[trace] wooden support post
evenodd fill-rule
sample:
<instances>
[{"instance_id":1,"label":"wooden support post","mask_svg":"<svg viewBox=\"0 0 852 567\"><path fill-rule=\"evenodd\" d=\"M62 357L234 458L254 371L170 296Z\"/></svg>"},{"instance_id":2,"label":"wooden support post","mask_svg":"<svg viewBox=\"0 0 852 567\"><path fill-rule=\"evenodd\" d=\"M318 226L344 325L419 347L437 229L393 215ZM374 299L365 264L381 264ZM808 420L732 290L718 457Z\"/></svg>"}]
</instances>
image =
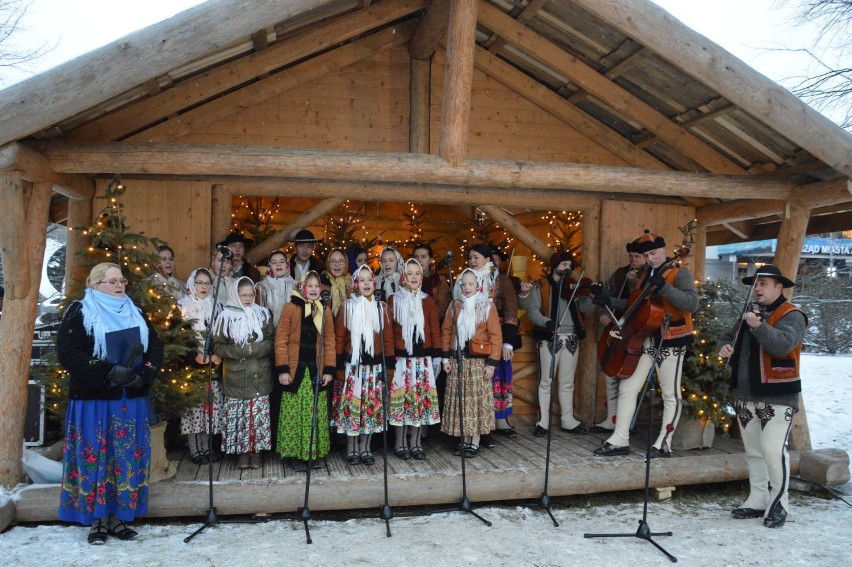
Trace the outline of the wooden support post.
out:
<instances>
[{"instance_id":1,"label":"wooden support post","mask_svg":"<svg viewBox=\"0 0 852 567\"><path fill-rule=\"evenodd\" d=\"M424 60L411 57L410 62L410 107L409 130L409 152L414 153L421 153L426 154L430 153L431 96L431 59Z\"/></svg>"},{"instance_id":2,"label":"wooden support post","mask_svg":"<svg viewBox=\"0 0 852 567\"><path fill-rule=\"evenodd\" d=\"M695 243L693 247L693 252L699 252L692 254L692 271L695 280L702 283L705 279L706 273L706 253L707 227L698 223L695 233Z\"/></svg>"},{"instance_id":3,"label":"wooden support post","mask_svg":"<svg viewBox=\"0 0 852 567\"><path fill-rule=\"evenodd\" d=\"M22 453L30 357L39 291L40 276L45 248L49 206L52 190L52 183L31 184L23 181L19 175L1 174L0 179L0 209L6 213L0 228L0 255L4 260L5 293L3 316L0 320L0 486L11 488L20 483L22 471Z\"/></svg>"},{"instance_id":4,"label":"wooden support post","mask_svg":"<svg viewBox=\"0 0 852 567\"><path fill-rule=\"evenodd\" d=\"M575 414L583 423L594 424L596 418L597 386L599 376L596 339L596 317L586 317L587 336L581 344L578 364L575 375L575 389L577 396L575 403ZM582 209L582 255L581 260L582 266L585 270L584 277L588 277L595 281L600 280L600 269L601 248L603 240L601 233L601 206L600 201L597 205Z\"/></svg>"},{"instance_id":5,"label":"wooden support post","mask_svg":"<svg viewBox=\"0 0 852 567\"><path fill-rule=\"evenodd\" d=\"M19 143L15 142L0 147L0 172L19 173L22 180L32 182L49 181L55 191L72 199L92 199L94 195L94 186L91 180L79 175L71 175L54 172L45 156Z\"/></svg>"},{"instance_id":6,"label":"wooden support post","mask_svg":"<svg viewBox=\"0 0 852 567\"><path fill-rule=\"evenodd\" d=\"M447 28L450 8L450 0L433 0L420 20L420 25L409 43L409 53L412 58L420 60L431 60L441 38Z\"/></svg>"},{"instance_id":7,"label":"wooden support post","mask_svg":"<svg viewBox=\"0 0 852 567\"><path fill-rule=\"evenodd\" d=\"M222 242L229 233L231 228L232 210L232 200L233 196L224 184L213 184L211 190L211 243L210 252L211 258L217 242Z\"/></svg>"},{"instance_id":8,"label":"wooden support post","mask_svg":"<svg viewBox=\"0 0 852 567\"><path fill-rule=\"evenodd\" d=\"M475 44L476 22L478 3L472 0L451 0L447 39L447 51L441 123L440 155L453 167L457 166L465 159L468 137Z\"/></svg>"},{"instance_id":9,"label":"wooden support post","mask_svg":"<svg viewBox=\"0 0 852 567\"><path fill-rule=\"evenodd\" d=\"M252 264L256 263L267 256L271 252L290 241L295 231L302 228L309 226L318 219L322 218L335 209L346 200L342 198L330 198L322 201L312 208L304 212L274 234L269 237L247 253L245 258Z\"/></svg>"},{"instance_id":10,"label":"wooden support post","mask_svg":"<svg viewBox=\"0 0 852 567\"><path fill-rule=\"evenodd\" d=\"M85 200L72 200L68 201L68 219L67 223L68 229L66 247L65 276L65 296L72 296L81 294L85 286L86 273L79 253L85 251L91 243L91 236L83 234L81 227L88 227L92 224L93 201L89 199Z\"/></svg>"},{"instance_id":11,"label":"wooden support post","mask_svg":"<svg viewBox=\"0 0 852 567\"><path fill-rule=\"evenodd\" d=\"M500 207L495 205L485 205L481 204L477 207L500 224L511 234L530 249L534 253L546 262L553 251L539 238L528 229Z\"/></svg>"},{"instance_id":12,"label":"wooden support post","mask_svg":"<svg viewBox=\"0 0 852 567\"><path fill-rule=\"evenodd\" d=\"M788 204L784 218L781 224L775 256L773 262L785 276L795 281L797 275L803 243L810 214L810 209L804 206L795 204ZM794 416L789 438L789 446L791 450L808 451L812 448L806 413L801 394L799 394L799 405L800 409ZM784 292L789 298L792 294L792 287Z\"/></svg>"}]
</instances>

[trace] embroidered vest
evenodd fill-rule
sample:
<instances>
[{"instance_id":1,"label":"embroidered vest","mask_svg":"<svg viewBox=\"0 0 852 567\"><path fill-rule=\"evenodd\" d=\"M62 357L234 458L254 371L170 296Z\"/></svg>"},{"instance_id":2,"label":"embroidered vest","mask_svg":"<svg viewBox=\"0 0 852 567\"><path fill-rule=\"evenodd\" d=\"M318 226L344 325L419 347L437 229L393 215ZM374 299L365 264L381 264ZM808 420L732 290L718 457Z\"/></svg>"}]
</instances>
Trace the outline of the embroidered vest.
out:
<instances>
[{"instance_id":1,"label":"embroidered vest","mask_svg":"<svg viewBox=\"0 0 852 567\"><path fill-rule=\"evenodd\" d=\"M551 318L551 311L553 300L553 284L548 276L540 285L541 303L540 313L545 317ZM583 320L577 308L576 299L570 306L569 311L574 325L575 333L581 341L586 335ZM550 340L553 336L543 327L533 326L533 337L537 340Z\"/></svg>"},{"instance_id":2,"label":"embroidered vest","mask_svg":"<svg viewBox=\"0 0 852 567\"><path fill-rule=\"evenodd\" d=\"M760 352L760 375L762 384L787 384L800 381L800 355L802 347L801 341L791 352L782 356L772 356L761 347ZM792 304L786 301L773 310L765 321L767 325L774 327L781 318L793 311L802 311Z\"/></svg>"},{"instance_id":3,"label":"embroidered vest","mask_svg":"<svg viewBox=\"0 0 852 567\"><path fill-rule=\"evenodd\" d=\"M663 298L663 303L664 313L671 315L671 322L668 328L665 338L667 342L673 339L679 339L692 338L693 334L693 330L692 313L684 312L672 305L667 299ZM679 269L675 268L666 272L664 276L665 281L670 285L674 287L675 280Z\"/></svg>"}]
</instances>

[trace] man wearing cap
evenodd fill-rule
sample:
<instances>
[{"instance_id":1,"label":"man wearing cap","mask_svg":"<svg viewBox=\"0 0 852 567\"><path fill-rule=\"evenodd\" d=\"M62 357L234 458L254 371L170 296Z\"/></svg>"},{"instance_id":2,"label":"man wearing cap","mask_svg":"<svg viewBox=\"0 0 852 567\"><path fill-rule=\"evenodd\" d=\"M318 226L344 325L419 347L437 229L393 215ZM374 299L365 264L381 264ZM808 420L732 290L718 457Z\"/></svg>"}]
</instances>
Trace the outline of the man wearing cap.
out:
<instances>
[{"instance_id":1,"label":"man wearing cap","mask_svg":"<svg viewBox=\"0 0 852 567\"><path fill-rule=\"evenodd\" d=\"M731 373L730 382L736 401L735 408L748 463L750 489L748 498L731 513L735 519L762 518L765 527L774 528L783 526L787 517L790 467L786 444L801 390L800 369L800 354L807 323L806 315L784 297L782 289L794 287L794 282L784 276L776 266L768 265L758 269L756 275L742 279L745 285L752 285L758 312L750 311L744 314L738 332L730 331L720 338L719 356L730 359Z\"/></svg>"},{"instance_id":2,"label":"man wearing cap","mask_svg":"<svg viewBox=\"0 0 852 567\"><path fill-rule=\"evenodd\" d=\"M697 310L699 302L692 274L685 268L676 266L660 272L660 268L669 260L666 256L664 238L646 230L635 245L635 250L643 255L649 267L639 284L642 289L651 288L650 301L661 302L664 314L670 317L659 358L657 374L662 392L663 410L661 430L651 450L651 458L671 457L670 442L678 423L681 413L681 381L682 367L686 352L693 339L692 313ZM600 456L628 455L630 451L629 442L629 429L637 404L637 397L647 378L655 359L656 348L660 341L662 327L646 339L642 348L642 354L632 375L620 382L614 432L593 454ZM594 299L597 304L615 309L625 309L628 301L601 295Z\"/></svg>"},{"instance_id":3,"label":"man wearing cap","mask_svg":"<svg viewBox=\"0 0 852 567\"><path fill-rule=\"evenodd\" d=\"M603 288L599 291L611 298L627 300L631 294L638 286L641 273L646 265L644 256L636 250L638 239L626 244L626 249L629 260L628 264L615 270ZM604 420L592 426L589 432L598 433L608 433L613 431L615 427L619 379L606 375L605 380L607 399L606 407L607 414ZM611 320L608 314L601 314L600 323L605 326L610 324ZM593 294L598 295L599 286L593 286L591 290ZM619 317L622 311L618 310L614 313Z\"/></svg>"},{"instance_id":4,"label":"man wearing cap","mask_svg":"<svg viewBox=\"0 0 852 567\"><path fill-rule=\"evenodd\" d=\"M235 232L228 235L224 241L217 244L217 248L222 245L227 246L233 253L232 265L233 269L232 275L235 280L243 276L249 277L254 283L258 283L261 279L259 271L247 261L244 258L246 251L251 248L254 243L253 239L247 239L240 233Z\"/></svg>"},{"instance_id":5,"label":"man wearing cap","mask_svg":"<svg viewBox=\"0 0 852 567\"><path fill-rule=\"evenodd\" d=\"M296 281L300 281L301 276L311 271L315 271L321 274L325 269L325 264L318 258L313 255L316 243L320 242L311 231L304 229L300 229L296 234L293 240L295 248L295 253L290 260L290 268L292 276Z\"/></svg>"},{"instance_id":6,"label":"man wearing cap","mask_svg":"<svg viewBox=\"0 0 852 567\"><path fill-rule=\"evenodd\" d=\"M589 431L573 414L575 373L578 360L579 343L586 336L580 311L590 312L594 309L588 301L583 301L578 309L578 300L573 301L569 307L565 293L559 298L560 281L570 275L576 263L571 252L563 251L553 253L549 261L550 273L540 284L521 283L520 306L526 310L526 316L533 325L532 336L536 340L540 358L540 380L538 389L539 417L533 432L538 437L546 436L549 428L551 401L551 364L555 365L554 374L558 381L558 395L561 414L561 429L569 434L584 435ZM556 334L555 349L552 350L554 333ZM564 286L563 291L569 290ZM567 317L566 310L570 313Z\"/></svg>"}]
</instances>

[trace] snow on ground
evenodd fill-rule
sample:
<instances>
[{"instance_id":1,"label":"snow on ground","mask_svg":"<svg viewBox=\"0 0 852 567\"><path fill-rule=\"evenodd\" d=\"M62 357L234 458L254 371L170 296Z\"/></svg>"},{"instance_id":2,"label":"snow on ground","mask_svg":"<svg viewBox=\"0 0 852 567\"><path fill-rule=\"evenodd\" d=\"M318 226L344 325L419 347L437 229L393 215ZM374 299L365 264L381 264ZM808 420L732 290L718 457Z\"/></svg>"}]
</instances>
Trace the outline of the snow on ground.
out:
<instances>
[{"instance_id":1,"label":"snow on ground","mask_svg":"<svg viewBox=\"0 0 852 567\"><path fill-rule=\"evenodd\" d=\"M315 566L338 565L452 566L465 565L525 566L622 565L670 565L669 560L648 542L635 538L583 538L584 533L634 533L642 516L641 494L634 492L605 497L569 498L570 506L553 510L561 527L555 528L543 510L511 504L477 507L476 511L494 524L489 528L467 513L455 512L424 517L397 517L391 520L392 538L386 538L384 523L372 517L339 522L311 521L312 545L306 545L303 526L297 521L276 521L253 525L220 524L203 532L187 545L183 541L200 523L140 523L138 540L123 543L111 538L107 544L96 548L85 543L86 528L62 525L18 526L0 536L0 565L57 567L89 564L157 567L190 565ZM791 493L791 511L786 527L774 531L763 527L760 520L732 520L729 511L743 500L746 487L735 482L713 491L699 488L678 489L671 501L649 504L648 523L653 531L673 531L674 536L654 538L685 565L718 566L805 565L852 566L852 508L839 500L828 500L812 494ZM814 448L835 447L852 451L852 357L803 356L804 397Z\"/></svg>"}]
</instances>

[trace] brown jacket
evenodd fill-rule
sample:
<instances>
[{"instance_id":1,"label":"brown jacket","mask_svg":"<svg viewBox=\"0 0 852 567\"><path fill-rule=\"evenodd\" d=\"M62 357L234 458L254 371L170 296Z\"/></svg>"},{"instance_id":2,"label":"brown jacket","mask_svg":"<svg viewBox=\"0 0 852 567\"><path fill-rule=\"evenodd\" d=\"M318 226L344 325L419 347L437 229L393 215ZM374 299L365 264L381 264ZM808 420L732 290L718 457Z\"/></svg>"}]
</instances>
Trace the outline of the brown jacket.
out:
<instances>
[{"instance_id":1,"label":"brown jacket","mask_svg":"<svg viewBox=\"0 0 852 567\"><path fill-rule=\"evenodd\" d=\"M304 302L301 298L293 297L290 303L284 305L276 333L274 346L275 364L275 379L282 373L290 373L294 381L288 386L283 386L286 391L297 392L304 374L304 368L310 363L316 364L316 358L319 352L320 344L320 337L313 320L304 318ZM335 375L335 336L332 317L330 309L326 308L324 313L325 323L324 334L322 338L322 364L321 373ZM313 327L312 333L316 331L316 340L314 345L303 345L301 340L303 325L309 325Z\"/></svg>"},{"instance_id":2,"label":"brown jacket","mask_svg":"<svg viewBox=\"0 0 852 567\"><path fill-rule=\"evenodd\" d=\"M413 344L414 352L407 352L401 326L395 319L393 325L393 332L395 352L397 357L427 356L437 357L441 355L441 330L438 317L438 311L435 300L429 296L425 296L422 301L424 320L424 338L422 344ZM392 316L394 312L394 295L388 299L388 310Z\"/></svg>"},{"instance_id":3,"label":"brown jacket","mask_svg":"<svg viewBox=\"0 0 852 567\"><path fill-rule=\"evenodd\" d=\"M382 337L379 337L379 333L374 333L374 353L372 357L361 352L360 363L366 365L374 365L384 363L387 370L393 370L395 365L393 327L390 312L387 305L382 302L384 319L382 323ZM343 369L345 363L351 360L352 351L350 330L346 327L346 302L338 312L335 322L336 345L337 351L337 364L339 369ZM382 360L382 349L384 347L385 360ZM382 347L382 338L385 346ZM371 303L375 306L375 300Z\"/></svg>"},{"instance_id":4,"label":"brown jacket","mask_svg":"<svg viewBox=\"0 0 852 567\"><path fill-rule=\"evenodd\" d=\"M503 340L499 318L496 309L492 302L489 306L489 312L486 322L477 324L473 337L468 342L476 342L482 344L490 344L490 353L487 357L486 364L496 367L500 360L502 353ZM456 310L460 311L462 307L460 300L456 300L448 309L442 325L442 348L444 358L451 358L451 352L455 350L455 319L453 311L453 304ZM470 355L469 343L464 348L466 356L473 357L481 357L481 355Z\"/></svg>"}]
</instances>

